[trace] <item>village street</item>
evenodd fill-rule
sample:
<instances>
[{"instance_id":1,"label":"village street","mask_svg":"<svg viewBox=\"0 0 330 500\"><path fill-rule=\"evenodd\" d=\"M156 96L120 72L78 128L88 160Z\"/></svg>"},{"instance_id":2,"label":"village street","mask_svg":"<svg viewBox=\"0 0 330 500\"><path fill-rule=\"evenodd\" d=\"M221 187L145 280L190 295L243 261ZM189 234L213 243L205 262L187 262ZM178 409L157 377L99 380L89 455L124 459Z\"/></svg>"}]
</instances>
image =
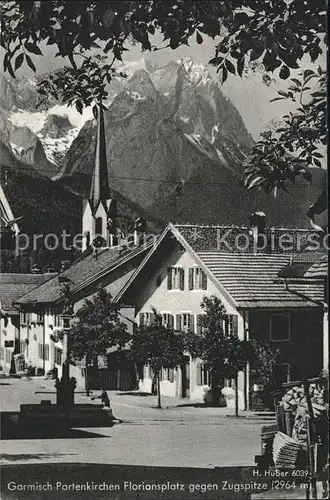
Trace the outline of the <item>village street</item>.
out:
<instances>
[{"instance_id":1,"label":"village street","mask_svg":"<svg viewBox=\"0 0 330 500\"><path fill-rule=\"evenodd\" d=\"M255 454L259 453L260 445L260 430L262 423L244 418L239 420L225 416L231 411L227 409L186 406L170 406L178 403L168 398L164 398L164 410L155 409L156 398L136 395L119 395L109 392L114 415L124 422L109 428L93 428L85 429L69 439L2 439L1 444L1 455L2 463L51 462L67 462L144 465L152 466L210 467L226 465L253 465ZM1 408L4 412L19 411L19 405L26 403L38 403L43 399L55 399L52 394L35 394L35 391L51 391L52 381L30 380L8 378L0 380L0 392ZM88 402L85 396L76 395L76 402Z\"/></svg>"}]
</instances>

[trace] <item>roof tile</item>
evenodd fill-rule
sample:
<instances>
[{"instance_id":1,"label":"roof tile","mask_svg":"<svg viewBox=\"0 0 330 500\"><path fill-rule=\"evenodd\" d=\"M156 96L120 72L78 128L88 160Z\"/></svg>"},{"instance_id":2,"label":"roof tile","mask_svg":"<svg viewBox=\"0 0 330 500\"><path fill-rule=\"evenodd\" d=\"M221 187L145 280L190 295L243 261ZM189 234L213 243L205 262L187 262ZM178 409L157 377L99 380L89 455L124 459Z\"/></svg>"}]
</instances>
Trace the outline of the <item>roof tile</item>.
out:
<instances>
[{"instance_id":1,"label":"roof tile","mask_svg":"<svg viewBox=\"0 0 330 500\"><path fill-rule=\"evenodd\" d=\"M51 279L56 275L54 273L50 274L31 274L9 273L0 273L0 300L2 309L6 311L12 311L14 308L13 303L18 300L21 296L30 292Z\"/></svg>"},{"instance_id":2,"label":"roof tile","mask_svg":"<svg viewBox=\"0 0 330 500\"><path fill-rule=\"evenodd\" d=\"M320 305L323 300L324 289L322 284L308 281L287 284L278 278L279 271L290 261L290 256L282 254L271 255L263 254L232 253L226 252L204 251L197 254L215 277L224 287L240 307L248 308L255 307L309 307Z\"/></svg>"}]
</instances>

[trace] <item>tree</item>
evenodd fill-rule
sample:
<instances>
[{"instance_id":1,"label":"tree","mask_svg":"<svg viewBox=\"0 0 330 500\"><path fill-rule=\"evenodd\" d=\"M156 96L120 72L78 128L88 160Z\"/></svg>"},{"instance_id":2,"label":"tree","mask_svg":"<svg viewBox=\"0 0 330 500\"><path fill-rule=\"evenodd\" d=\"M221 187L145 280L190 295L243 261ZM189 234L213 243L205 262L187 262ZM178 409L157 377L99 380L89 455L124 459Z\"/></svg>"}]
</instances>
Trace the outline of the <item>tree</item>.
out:
<instances>
[{"instance_id":1,"label":"tree","mask_svg":"<svg viewBox=\"0 0 330 500\"><path fill-rule=\"evenodd\" d=\"M272 392L275 387L275 366L277 362L278 355L278 351L273 351L268 343L260 340L252 339L249 342L249 347L250 379L254 379L257 384L262 384L264 387L262 395L262 403L269 407L273 407L273 399ZM259 404L258 399L260 400L258 393L253 393L250 402L251 409L260 409L254 406Z\"/></svg>"},{"instance_id":2,"label":"tree","mask_svg":"<svg viewBox=\"0 0 330 500\"><path fill-rule=\"evenodd\" d=\"M4 49L4 71L15 77L15 72L25 63L35 72L35 56L42 55L41 42L46 43L57 50L57 55L66 58L70 64L39 83L38 87L41 97L52 96L64 103L75 106L80 113L84 107L107 97L107 84L115 77L124 75L118 71L117 63L132 44L138 44L142 51L154 51L166 47L174 49L182 45L188 45L194 36L198 44L202 44L204 34L215 39L215 52L209 62L217 68L223 83L231 74L242 77L247 67L258 66L262 68L264 81L267 85L272 79L270 74L277 70L280 79L288 80L292 70L299 69L301 61L309 56L311 63L315 63L323 52L322 42L326 43L326 2L322 0L239 0L224 1L176 0L170 2L150 1L146 2L132 1L77 2L60 0L55 2L15 0L1 3L0 11L2 36L1 45ZM246 169L246 188L258 187L276 193L278 189L287 189L287 180L294 182L297 176L309 177L305 167L312 164L319 166L320 152L316 149L319 142L323 143L326 118L325 73L320 71L314 85L315 91L306 103L300 102L297 111L284 117L283 122L274 133L266 132L254 148ZM291 79L287 95L281 96L290 100L306 91L312 79L310 74L304 73L301 79ZM160 44L155 42L154 34L162 35L163 40Z\"/></svg>"},{"instance_id":3,"label":"tree","mask_svg":"<svg viewBox=\"0 0 330 500\"><path fill-rule=\"evenodd\" d=\"M238 372L244 369L249 359L249 352L246 341L241 340L235 335L225 332L225 322L227 315L225 308L220 299L215 296L204 297L202 301L201 306L204 312L200 317L200 322L202 329L199 346L200 350L199 356L210 370L212 394L216 399L219 391L223 386L225 378L235 379L235 415L238 416Z\"/></svg>"},{"instance_id":4,"label":"tree","mask_svg":"<svg viewBox=\"0 0 330 500\"><path fill-rule=\"evenodd\" d=\"M123 348L130 338L125 324L120 321L120 316L118 306L113 303L111 295L104 289L100 288L96 294L90 299L86 299L83 306L79 309L75 315L76 319L69 333L69 351L71 359L76 360L80 360L85 358L86 368L92 363L96 363L98 356L105 356L109 348L115 346L119 349Z\"/></svg>"},{"instance_id":5,"label":"tree","mask_svg":"<svg viewBox=\"0 0 330 500\"><path fill-rule=\"evenodd\" d=\"M312 166L321 167L320 159L324 156L320 151L320 147L325 146L327 142L326 97L327 85L326 72L319 66L316 72L308 69L302 73L300 78L291 78L288 91L278 91L278 96L270 101L285 100L296 103L296 111L284 115L276 130L268 130L261 134L262 138L252 149L250 157L245 169L245 186L249 189L257 187L262 189L267 193L273 192L275 198L279 188L288 192L288 183L295 184L297 177L301 176L306 180L312 183L312 176L307 167ZM316 81L315 88L311 88Z\"/></svg>"},{"instance_id":6,"label":"tree","mask_svg":"<svg viewBox=\"0 0 330 500\"><path fill-rule=\"evenodd\" d=\"M160 378L162 368L166 368L173 369L182 363L184 351L184 343L180 332L175 332L173 329L162 324L162 316L153 308L153 318L150 326L141 325L133 335L131 346L131 357L137 365L149 365L157 381L157 397L158 401L157 406L161 408Z\"/></svg>"}]
</instances>

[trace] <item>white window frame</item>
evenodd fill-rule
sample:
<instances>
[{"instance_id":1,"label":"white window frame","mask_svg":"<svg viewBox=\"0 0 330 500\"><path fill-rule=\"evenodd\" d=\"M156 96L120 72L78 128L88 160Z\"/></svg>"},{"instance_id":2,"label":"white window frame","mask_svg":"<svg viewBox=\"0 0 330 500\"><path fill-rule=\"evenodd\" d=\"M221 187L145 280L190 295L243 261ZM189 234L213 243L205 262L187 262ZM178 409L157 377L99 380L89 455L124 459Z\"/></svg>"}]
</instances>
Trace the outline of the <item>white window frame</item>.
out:
<instances>
[{"instance_id":1,"label":"white window frame","mask_svg":"<svg viewBox=\"0 0 330 500\"><path fill-rule=\"evenodd\" d=\"M274 313L270 315L269 323L270 339L271 342L289 342L291 339L291 317L290 313ZM272 318L276 316L284 316L288 318L288 338L282 339L273 339L272 336Z\"/></svg>"},{"instance_id":2,"label":"white window frame","mask_svg":"<svg viewBox=\"0 0 330 500\"><path fill-rule=\"evenodd\" d=\"M142 323L140 323L140 314L142 314L144 315L144 319L143 326L147 326L145 327L151 326L151 322L153 318L153 314L155 313L148 311L140 311L138 318L139 318L139 326L142 326Z\"/></svg>"},{"instance_id":3,"label":"white window frame","mask_svg":"<svg viewBox=\"0 0 330 500\"><path fill-rule=\"evenodd\" d=\"M193 312L185 311L181 313L181 327L183 332L188 332L189 324L189 319L190 315L194 315L191 313ZM185 327L184 323L184 319L185 315L187 318L187 324Z\"/></svg>"},{"instance_id":4,"label":"white window frame","mask_svg":"<svg viewBox=\"0 0 330 500\"><path fill-rule=\"evenodd\" d=\"M226 335L230 337L233 336L233 315L231 314L226 314L224 318L223 325L224 331Z\"/></svg>"},{"instance_id":5,"label":"white window frame","mask_svg":"<svg viewBox=\"0 0 330 500\"><path fill-rule=\"evenodd\" d=\"M203 273L205 276L207 280L207 277L205 272L198 264L194 265L190 268L193 272L192 289L191 291L197 290L196 291L206 290L204 289L203 288ZM189 280L189 276L188 274L188 278Z\"/></svg>"},{"instance_id":6,"label":"white window frame","mask_svg":"<svg viewBox=\"0 0 330 500\"><path fill-rule=\"evenodd\" d=\"M58 328L62 326L62 317L61 319L59 312L55 310L53 310L52 313L54 320L54 327L58 327Z\"/></svg>"},{"instance_id":7,"label":"white window frame","mask_svg":"<svg viewBox=\"0 0 330 500\"><path fill-rule=\"evenodd\" d=\"M183 266L181 265L176 265L172 266L169 266L171 270L172 276L171 278L172 282L172 288L167 291L183 291L181 288L181 273L183 270L184 274L184 285L183 289L185 289L185 282L186 278Z\"/></svg>"},{"instance_id":8,"label":"white window frame","mask_svg":"<svg viewBox=\"0 0 330 500\"><path fill-rule=\"evenodd\" d=\"M63 362L63 350L57 347L55 347L54 354L54 360L56 365L61 366ZM58 359L61 358L60 361L62 362L58 363L56 362L60 360Z\"/></svg>"},{"instance_id":9,"label":"white window frame","mask_svg":"<svg viewBox=\"0 0 330 500\"><path fill-rule=\"evenodd\" d=\"M198 365L200 367L201 373L200 372L201 380L201 384L198 386L201 387L210 387L210 370L206 368L206 364L205 363L201 361ZM206 385L204 382L204 375L206 378ZM198 373L197 376L198 378Z\"/></svg>"},{"instance_id":10,"label":"white window frame","mask_svg":"<svg viewBox=\"0 0 330 500\"><path fill-rule=\"evenodd\" d=\"M174 368L162 368L161 373L162 381L166 381L170 383L174 383L175 381L175 375ZM169 378L170 372L171 369L173 372L173 381L170 381L170 376Z\"/></svg>"},{"instance_id":11,"label":"white window frame","mask_svg":"<svg viewBox=\"0 0 330 500\"><path fill-rule=\"evenodd\" d=\"M160 313L162 317L162 325L166 327L168 326L168 321L164 321L164 316L172 316L173 320L173 329L174 327L175 318L174 317L175 315L168 311L163 311Z\"/></svg>"}]
</instances>

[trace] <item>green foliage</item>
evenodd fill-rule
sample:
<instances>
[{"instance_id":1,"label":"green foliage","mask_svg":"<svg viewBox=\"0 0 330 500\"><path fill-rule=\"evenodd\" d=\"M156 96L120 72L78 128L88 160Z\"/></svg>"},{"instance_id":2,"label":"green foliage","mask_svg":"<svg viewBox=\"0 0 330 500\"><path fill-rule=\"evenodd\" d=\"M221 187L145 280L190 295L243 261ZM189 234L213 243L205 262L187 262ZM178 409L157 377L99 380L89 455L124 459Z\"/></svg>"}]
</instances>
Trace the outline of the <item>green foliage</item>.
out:
<instances>
[{"instance_id":1,"label":"green foliage","mask_svg":"<svg viewBox=\"0 0 330 500\"><path fill-rule=\"evenodd\" d=\"M209 368L211 373L212 385L214 386L218 384L225 378L235 378L240 370L245 367L249 359L249 354L248 343L239 339L237 336L227 336L224 330L224 323L226 311L220 299L212 295L209 299L205 296L201 304L204 313L201 317L201 321L202 331L199 346L199 357L206 363Z\"/></svg>"},{"instance_id":2,"label":"green foliage","mask_svg":"<svg viewBox=\"0 0 330 500\"><path fill-rule=\"evenodd\" d=\"M35 72L33 58L42 54L39 45L43 40L58 50L57 55L68 58L72 67L64 69L49 85L44 82L40 87L43 93L49 92L71 104L75 104L79 111L96 96L105 94L105 83L114 76L113 65L115 61L122 61L123 52L127 50L127 42L140 45L142 51L160 49L153 42L152 36L157 32L163 34L163 40L171 50L188 43L195 34L198 45L204 43L202 34L221 39L215 47L215 55L209 62L216 66L224 82L230 73L242 76L245 67L252 61L260 61L268 73L280 67L280 77L286 80L290 75L290 68L299 68L299 62L307 54L313 63L322 52L320 47L321 37L326 28L326 13L325 2L320 0L293 0L289 2L282 0L236 0L231 2L217 1L178 0L170 2L105 1L101 2L83 1L29 2L17 0L2 2L0 14L2 35L1 46L5 49L4 68L14 78L16 70L25 62ZM90 49L99 52L95 58L90 57Z\"/></svg>"},{"instance_id":3,"label":"green foliage","mask_svg":"<svg viewBox=\"0 0 330 500\"><path fill-rule=\"evenodd\" d=\"M162 317L158 314L156 310L153 310L154 315L152 324L149 326L141 326L134 334L131 345L131 356L137 365L149 365L156 374L163 368L174 368L180 364L183 360L184 348L184 342L181 334L168 327L162 326Z\"/></svg>"},{"instance_id":4,"label":"green foliage","mask_svg":"<svg viewBox=\"0 0 330 500\"><path fill-rule=\"evenodd\" d=\"M274 379L274 367L276 363L276 353L273 352L268 343L252 339L249 343L249 358L251 374L255 373L258 380L260 384L267 385L273 383Z\"/></svg>"},{"instance_id":5,"label":"green foliage","mask_svg":"<svg viewBox=\"0 0 330 500\"><path fill-rule=\"evenodd\" d=\"M326 98L326 72L319 67L317 71L305 70L299 78L292 78L288 91L278 91L278 96L270 101L287 100L296 103L297 107L296 112L290 112L283 116L280 124L275 131L267 131L261 134L262 138L253 148L245 172L245 185L247 189L256 187L268 193L273 192L275 197L279 188L288 191L288 183L295 184L297 176L301 176L310 183L313 179L306 167L311 166L321 167L320 159L324 156L319 152L319 147L327 143ZM312 87L314 82L318 84Z\"/></svg>"},{"instance_id":6,"label":"green foliage","mask_svg":"<svg viewBox=\"0 0 330 500\"><path fill-rule=\"evenodd\" d=\"M125 324L121 323L118 308L112 301L111 295L104 289L100 289L95 296L90 299L86 299L84 304L76 313L76 319L69 333L70 345L70 356L74 359L81 360L86 356L87 359L92 360L98 356L102 356L106 355L108 348L116 346L119 349L123 348L130 338Z\"/></svg>"}]
</instances>

